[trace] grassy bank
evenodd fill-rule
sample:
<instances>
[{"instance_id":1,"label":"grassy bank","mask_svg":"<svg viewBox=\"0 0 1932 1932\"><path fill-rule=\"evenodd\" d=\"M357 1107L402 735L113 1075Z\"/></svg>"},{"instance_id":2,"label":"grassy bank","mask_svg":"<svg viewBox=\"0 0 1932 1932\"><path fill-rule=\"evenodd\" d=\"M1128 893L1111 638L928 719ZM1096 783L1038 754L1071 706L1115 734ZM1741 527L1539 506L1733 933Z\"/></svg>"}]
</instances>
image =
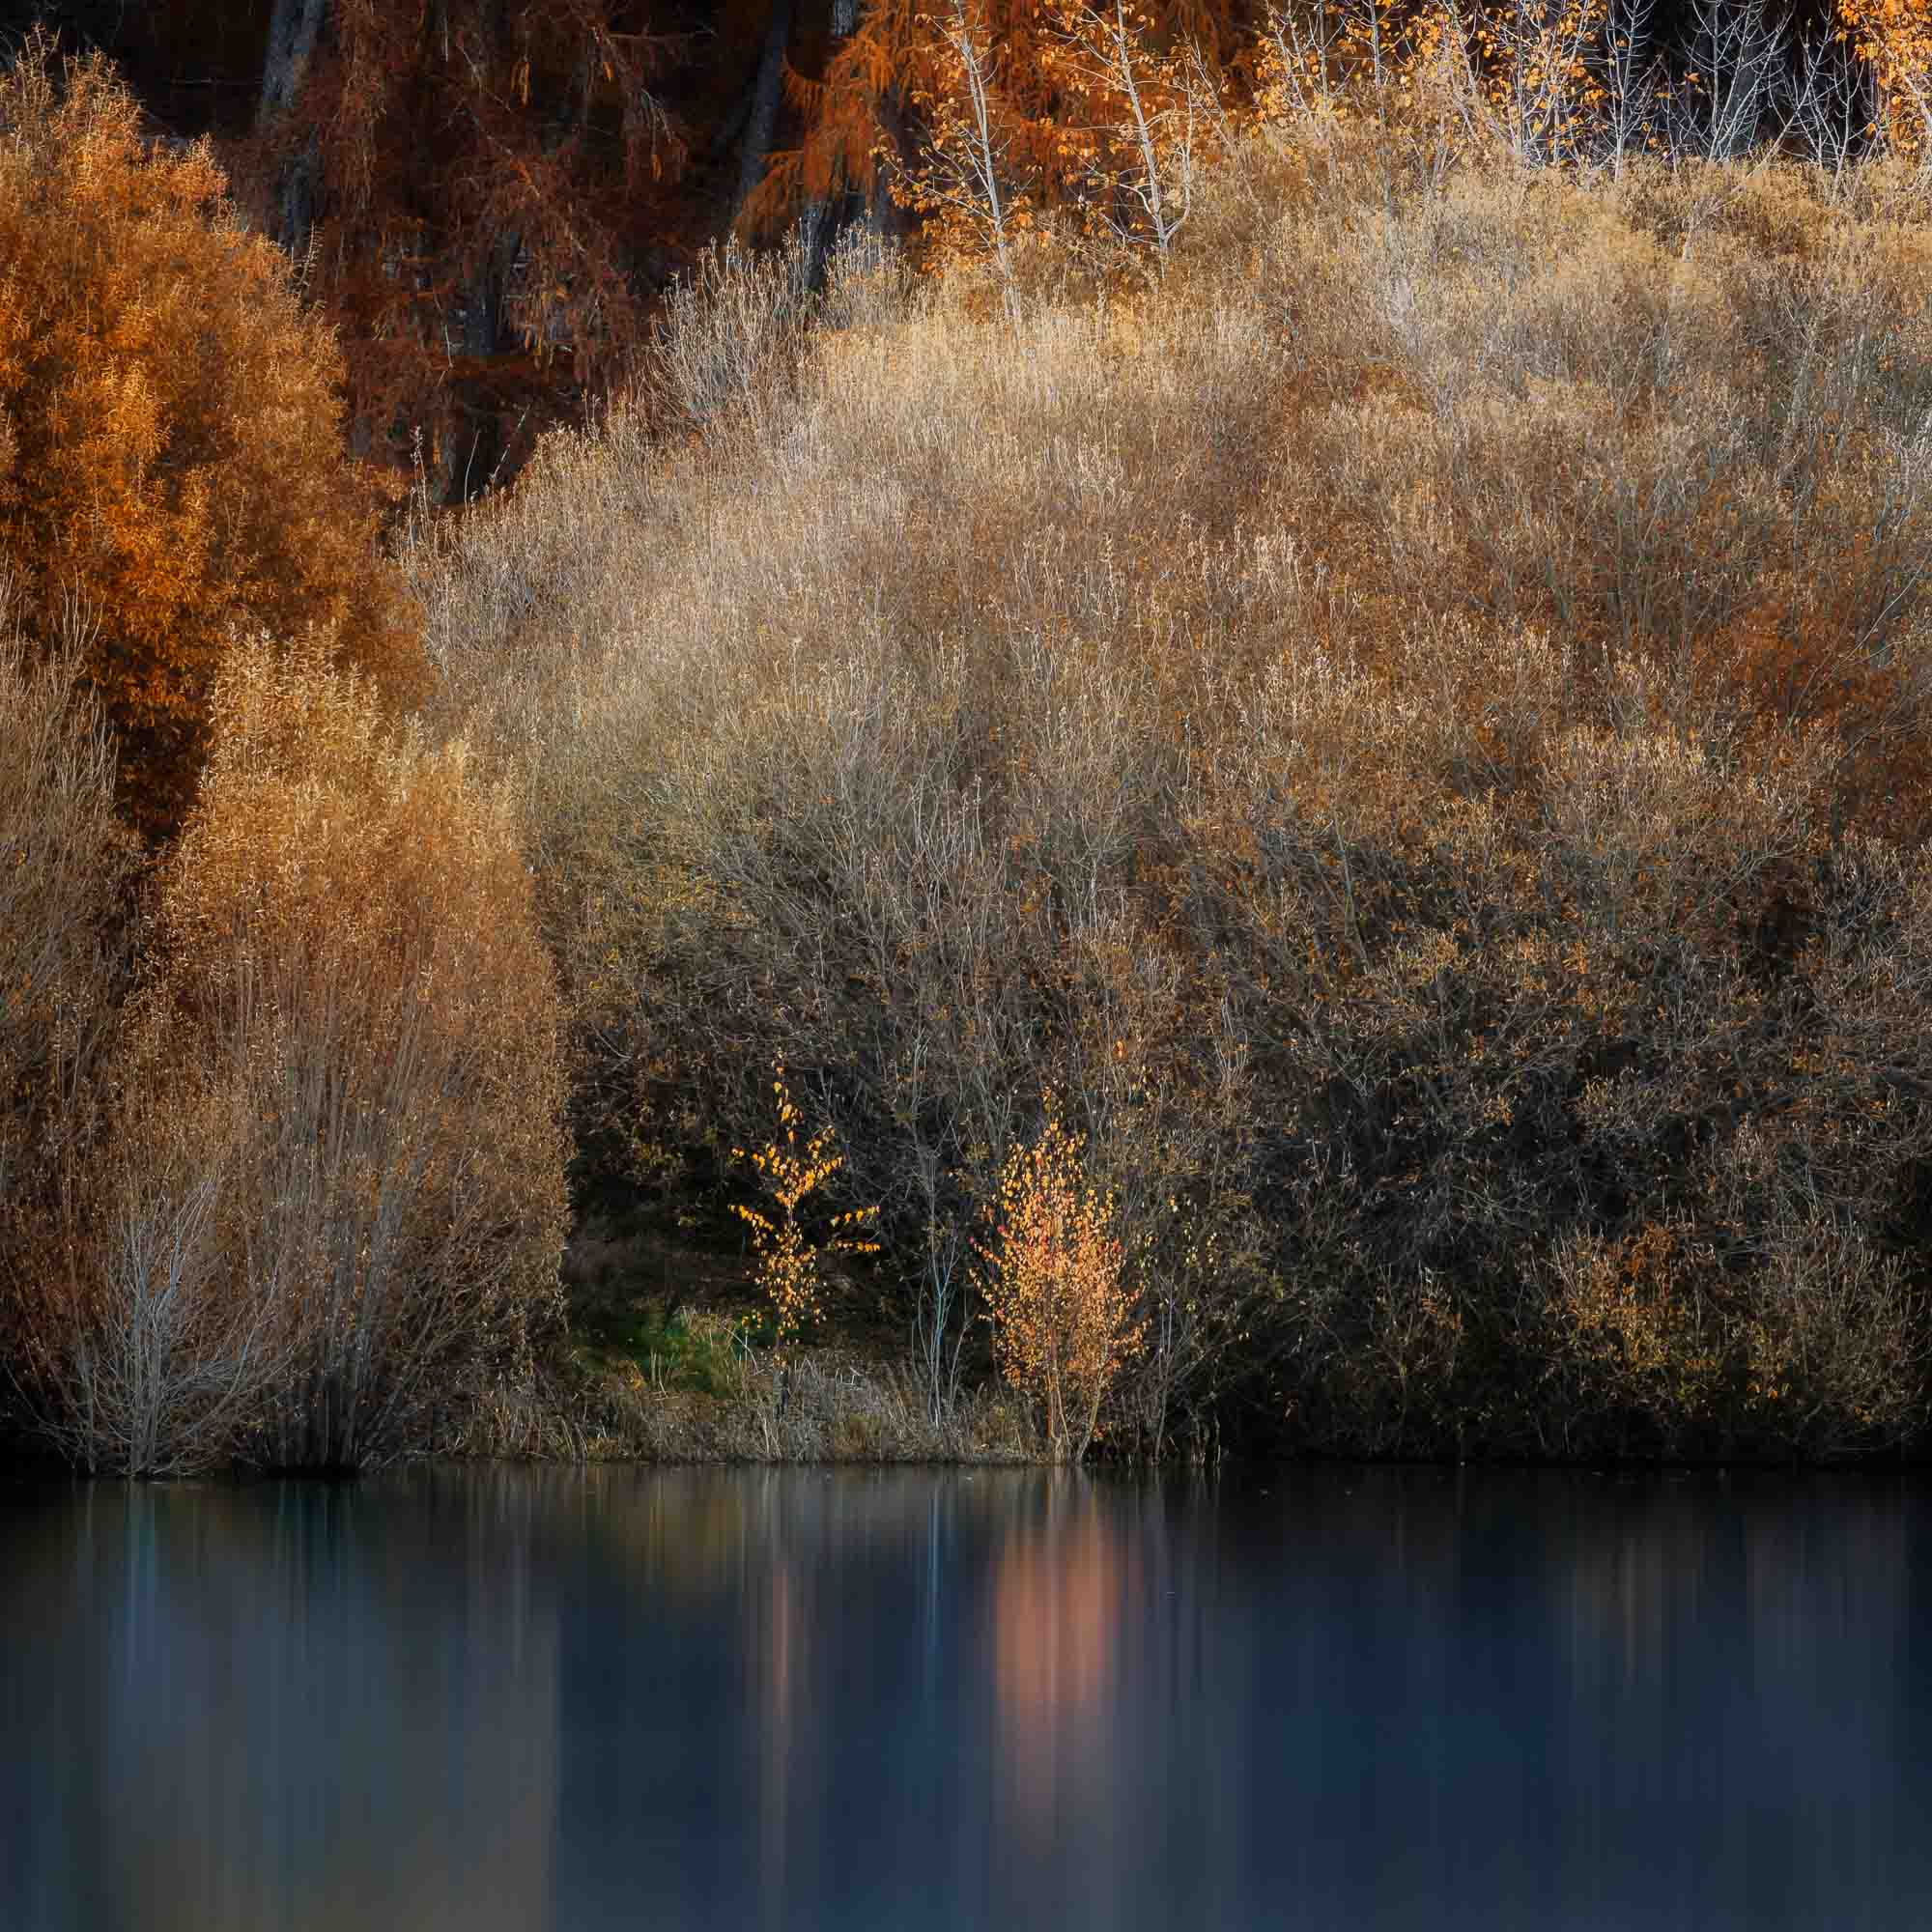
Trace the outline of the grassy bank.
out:
<instances>
[{"instance_id":1,"label":"grassy bank","mask_svg":"<svg viewBox=\"0 0 1932 1932\"><path fill-rule=\"evenodd\" d=\"M689 1249L648 1236L624 1239L600 1224L578 1228L565 1262L570 1328L526 1378L502 1381L440 1423L429 1447L445 1456L581 1461L1010 1463L1040 1461L1048 1451L1031 1405L993 1384L938 1404L913 1372L902 1343L877 1304L862 1305L848 1281L833 1298L829 1325L807 1344L778 1349L770 1307L753 1268L737 1256Z\"/></svg>"}]
</instances>

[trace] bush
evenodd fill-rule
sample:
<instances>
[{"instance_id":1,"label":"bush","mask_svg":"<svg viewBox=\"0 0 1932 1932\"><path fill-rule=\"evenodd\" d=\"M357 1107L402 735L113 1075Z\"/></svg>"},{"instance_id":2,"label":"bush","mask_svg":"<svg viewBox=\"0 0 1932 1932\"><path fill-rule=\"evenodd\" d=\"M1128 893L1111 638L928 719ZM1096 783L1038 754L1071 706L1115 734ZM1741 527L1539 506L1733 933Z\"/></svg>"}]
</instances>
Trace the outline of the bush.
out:
<instances>
[{"instance_id":1,"label":"bush","mask_svg":"<svg viewBox=\"0 0 1932 1932\"><path fill-rule=\"evenodd\" d=\"M83 1172L70 1273L43 1297L40 1324L56 1437L87 1463L145 1472L241 1457L277 1466L359 1466L422 1442L490 1377L526 1370L532 1338L554 1317L564 1217L562 1094L554 977L538 939L509 801L473 781L465 749L384 729L368 689L331 670L324 641L283 649L239 646L216 675L213 752L196 807L160 879L152 980L120 1058L106 1130Z\"/></svg>"},{"instance_id":2,"label":"bush","mask_svg":"<svg viewBox=\"0 0 1932 1932\"><path fill-rule=\"evenodd\" d=\"M1125 1276L1127 1256L1111 1230L1114 1202L1084 1185L1084 1150L1066 1133L1049 1094L1037 1137L1008 1153L987 1243L977 1244L997 1358L1006 1380L1043 1406L1048 1452L1057 1460L1081 1462L1098 1432L1100 1408L1122 1364L1140 1349L1146 1323L1131 1321L1133 1294Z\"/></svg>"},{"instance_id":3,"label":"bush","mask_svg":"<svg viewBox=\"0 0 1932 1932\"><path fill-rule=\"evenodd\" d=\"M127 894L136 855L112 808L113 760L97 707L80 681L79 638L53 654L32 651L14 622L8 584L0 578L0 1378L28 1373L22 1310L36 1286L58 1262L54 1219L67 1154L87 1137L95 1072L128 979Z\"/></svg>"},{"instance_id":4,"label":"bush","mask_svg":"<svg viewBox=\"0 0 1932 1932\"><path fill-rule=\"evenodd\" d=\"M206 146L175 149L143 136L139 108L99 55L55 67L48 41L34 36L0 79L0 562L18 576L28 629L50 638L66 600L78 598L93 621L85 670L117 735L122 805L151 839L172 834L187 810L207 745L212 683L235 634L259 628L289 638L317 623L334 639L337 662L362 669L393 699L419 698L426 680L413 620L377 544L384 492L344 455L338 350L327 327L303 311L287 257L239 224Z\"/></svg>"}]
</instances>

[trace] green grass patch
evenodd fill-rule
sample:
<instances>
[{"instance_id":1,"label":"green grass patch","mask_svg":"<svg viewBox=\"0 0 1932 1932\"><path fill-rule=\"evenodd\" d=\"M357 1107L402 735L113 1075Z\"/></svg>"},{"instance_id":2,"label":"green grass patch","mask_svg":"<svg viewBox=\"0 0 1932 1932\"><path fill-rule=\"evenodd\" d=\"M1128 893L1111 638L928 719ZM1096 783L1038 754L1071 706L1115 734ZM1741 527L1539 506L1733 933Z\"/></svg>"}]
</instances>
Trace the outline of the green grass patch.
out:
<instances>
[{"instance_id":1,"label":"green grass patch","mask_svg":"<svg viewBox=\"0 0 1932 1932\"><path fill-rule=\"evenodd\" d=\"M579 1320L579 1342L608 1361L632 1363L646 1382L655 1388L684 1390L723 1397L739 1392L745 1362L752 1352L771 1346L770 1318L739 1317L648 1301L620 1308L603 1308Z\"/></svg>"}]
</instances>

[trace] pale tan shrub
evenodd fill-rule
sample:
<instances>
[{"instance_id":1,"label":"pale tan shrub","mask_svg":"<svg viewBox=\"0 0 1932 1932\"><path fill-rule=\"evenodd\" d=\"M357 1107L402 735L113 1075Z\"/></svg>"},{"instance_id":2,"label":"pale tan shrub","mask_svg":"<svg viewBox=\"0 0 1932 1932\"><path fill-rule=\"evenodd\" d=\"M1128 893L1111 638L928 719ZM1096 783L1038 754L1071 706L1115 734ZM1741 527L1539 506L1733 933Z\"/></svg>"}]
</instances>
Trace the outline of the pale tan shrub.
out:
<instances>
[{"instance_id":1,"label":"pale tan shrub","mask_svg":"<svg viewBox=\"0 0 1932 1932\"><path fill-rule=\"evenodd\" d=\"M534 1333L554 1319L564 1213L560 1046L553 972L539 943L510 800L474 782L465 749L385 729L369 693L329 669L319 642L278 653L241 645L215 688L216 738L200 798L160 883L147 1032L126 1076L133 1117L152 1120L156 1097L179 1108L179 1134L154 1127L154 1171L117 1150L91 1216L97 1304L107 1339L139 1310L115 1259L144 1224L192 1228L217 1335L256 1337L273 1365L234 1435L242 1454L276 1464L358 1465L422 1440L439 1407L462 1406L479 1374L517 1373ZM176 1149L198 1119L213 1122L200 1161ZM200 1204L209 1171L221 1177L212 1235Z\"/></svg>"},{"instance_id":2,"label":"pale tan shrub","mask_svg":"<svg viewBox=\"0 0 1932 1932\"><path fill-rule=\"evenodd\" d=\"M114 763L98 707L81 682L79 634L51 650L32 642L15 623L9 583L0 577L0 1384L18 1378L34 1392L49 1335L43 1316L63 1265L59 1236L62 1185L72 1154L92 1137L99 1062L109 1040L129 978L126 903L137 853L113 812Z\"/></svg>"},{"instance_id":3,"label":"pale tan shrub","mask_svg":"<svg viewBox=\"0 0 1932 1932\"><path fill-rule=\"evenodd\" d=\"M124 1042L95 1145L76 1158L61 1250L50 1255L32 1300L32 1389L43 1436L81 1467L134 1476L185 1475L244 1453L275 1378L289 1367L287 1321L271 1300L236 1293L227 1250L236 1234L230 1216L249 1177L249 1142L258 1129L242 1096L158 1056L163 1043L150 1025Z\"/></svg>"},{"instance_id":4,"label":"pale tan shrub","mask_svg":"<svg viewBox=\"0 0 1932 1932\"><path fill-rule=\"evenodd\" d=\"M1791 167L1731 172L1716 200L1653 168L1633 168L1619 185L1585 185L1554 176L1460 175L1314 239L1322 270L1311 277L1307 236L1283 227L1280 272L1349 294L1321 311L1354 316L1355 345L1322 336L1338 369L1362 372L1354 388L1335 376L1304 420L1293 499L1324 526L1320 549L1360 585L1344 616L1350 648L1374 663L1419 624L1446 614L1538 625L1561 637L1592 688L1608 657L1641 654L1668 676L1679 728L1743 730L1753 721L1830 724L1844 741L1835 785L1840 815L1884 806L1906 838L1924 825L1926 493L1921 474L1927 355L1917 291L1924 229Z\"/></svg>"}]
</instances>

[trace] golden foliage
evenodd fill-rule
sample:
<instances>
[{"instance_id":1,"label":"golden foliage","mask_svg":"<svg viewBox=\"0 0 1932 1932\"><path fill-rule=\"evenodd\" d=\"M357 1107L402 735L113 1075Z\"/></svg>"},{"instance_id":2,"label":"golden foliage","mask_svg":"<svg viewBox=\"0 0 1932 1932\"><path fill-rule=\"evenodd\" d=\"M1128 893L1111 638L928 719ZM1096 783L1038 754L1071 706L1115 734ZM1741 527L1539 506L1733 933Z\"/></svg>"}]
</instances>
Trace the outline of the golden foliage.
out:
<instances>
[{"instance_id":1,"label":"golden foliage","mask_svg":"<svg viewBox=\"0 0 1932 1932\"><path fill-rule=\"evenodd\" d=\"M1928 127L1932 127L1932 6L1925 0L1833 0L1840 36L1869 67L1877 84L1880 101L1880 130L1892 151L1917 161L1926 156Z\"/></svg>"},{"instance_id":2,"label":"golden foliage","mask_svg":"<svg viewBox=\"0 0 1932 1932\"><path fill-rule=\"evenodd\" d=\"M79 598L97 627L85 668L119 738L123 806L150 839L168 837L184 818L206 748L212 685L236 631L259 626L285 637L317 623L333 639L338 662L359 668L395 701L422 696L426 679L413 621L377 541L385 491L346 459L342 440L339 354L327 328L301 309L287 257L236 220L221 174L205 144L175 151L143 135L138 106L100 56L67 62L57 73L50 42L35 36L0 81L0 560L18 576L29 627L51 636L65 598Z\"/></svg>"},{"instance_id":3,"label":"golden foliage","mask_svg":"<svg viewBox=\"0 0 1932 1932\"><path fill-rule=\"evenodd\" d=\"M933 272L971 261L991 260L1010 286L1018 251L1048 245L1054 238L1049 216L1065 210L1088 237L1166 256L1187 216L1200 162L1232 126L1223 103L1219 38L1192 39L1177 32L1175 19L1119 1L1048 0L1012 10L954 0L948 11L921 14L902 57L910 76L905 94L922 127L916 154L877 151L886 159L891 198L920 219L923 263Z\"/></svg>"},{"instance_id":4,"label":"golden foliage","mask_svg":"<svg viewBox=\"0 0 1932 1932\"><path fill-rule=\"evenodd\" d=\"M1048 1094L1041 1129L1031 1143L1013 1148L1002 1167L998 1207L990 1211L991 1240L974 1245L982 1264L982 1286L1001 1371L1009 1382L1044 1405L1049 1451L1057 1460L1081 1461L1098 1432L1100 1406L1120 1369L1141 1347L1145 1323L1132 1319L1134 1295L1125 1274L1125 1246L1113 1231L1115 1198L1086 1183L1086 1148L1061 1122L1056 1100Z\"/></svg>"},{"instance_id":5,"label":"golden foliage","mask_svg":"<svg viewBox=\"0 0 1932 1932\"><path fill-rule=\"evenodd\" d=\"M1705 1412L1713 1400L1724 1364L1714 1317L1707 1305L1713 1256L1684 1224L1650 1223L1616 1241L1579 1236L1559 1249L1555 1259L1554 1319L1562 1325L1548 1350L1555 1360L1575 1358L1582 1365L1589 1395L1600 1402L1654 1411L1679 1425Z\"/></svg>"},{"instance_id":6,"label":"golden foliage","mask_svg":"<svg viewBox=\"0 0 1932 1932\"><path fill-rule=\"evenodd\" d=\"M737 1203L732 1211L751 1228L753 1247L759 1258L758 1278L771 1307L779 1348L785 1349L822 1317L820 1262L829 1255L876 1253L879 1244L855 1233L877 1217L874 1206L832 1215L823 1237L813 1239L798 1219L802 1204L843 1165L842 1157L833 1151L833 1128L824 1126L800 1149L798 1137L803 1116L789 1095L782 1062L775 1068L772 1091L777 1102L779 1137L757 1151L733 1150L733 1157L751 1162L777 1215Z\"/></svg>"}]
</instances>

